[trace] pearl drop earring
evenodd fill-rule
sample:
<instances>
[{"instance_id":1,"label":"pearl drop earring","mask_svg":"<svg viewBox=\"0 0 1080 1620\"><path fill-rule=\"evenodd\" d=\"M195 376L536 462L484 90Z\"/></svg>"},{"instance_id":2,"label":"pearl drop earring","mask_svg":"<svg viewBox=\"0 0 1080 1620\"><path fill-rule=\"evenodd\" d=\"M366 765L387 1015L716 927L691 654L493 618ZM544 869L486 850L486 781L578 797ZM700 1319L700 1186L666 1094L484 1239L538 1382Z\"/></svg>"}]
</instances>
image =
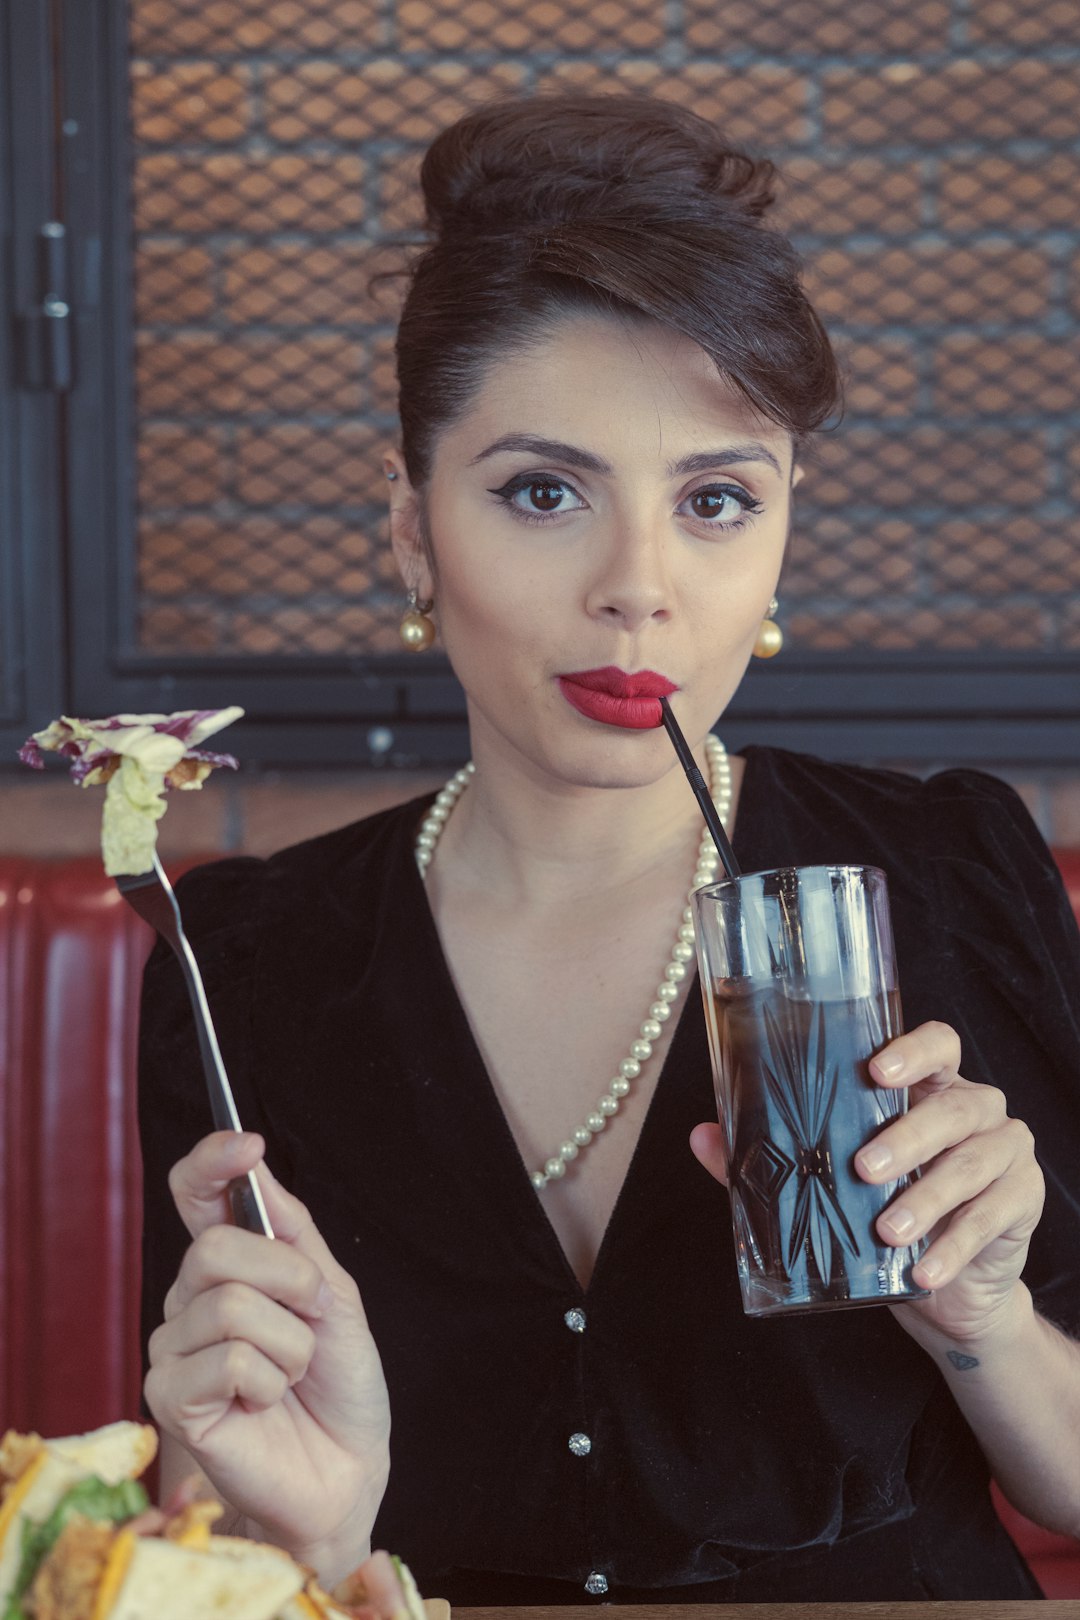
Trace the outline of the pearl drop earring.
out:
<instances>
[{"instance_id":1,"label":"pearl drop earring","mask_svg":"<svg viewBox=\"0 0 1080 1620\"><path fill-rule=\"evenodd\" d=\"M764 659L771 658L781 651L784 639L782 630L774 621L774 616L778 610L779 603L774 595L769 604L766 615L761 624L752 650L755 657Z\"/></svg>"},{"instance_id":2,"label":"pearl drop earring","mask_svg":"<svg viewBox=\"0 0 1080 1620\"><path fill-rule=\"evenodd\" d=\"M433 604L432 600L421 601L416 590L412 589L408 592L407 609L401 620L399 627L399 635L405 649L411 652L423 652L433 644L436 633L435 624L429 616Z\"/></svg>"}]
</instances>

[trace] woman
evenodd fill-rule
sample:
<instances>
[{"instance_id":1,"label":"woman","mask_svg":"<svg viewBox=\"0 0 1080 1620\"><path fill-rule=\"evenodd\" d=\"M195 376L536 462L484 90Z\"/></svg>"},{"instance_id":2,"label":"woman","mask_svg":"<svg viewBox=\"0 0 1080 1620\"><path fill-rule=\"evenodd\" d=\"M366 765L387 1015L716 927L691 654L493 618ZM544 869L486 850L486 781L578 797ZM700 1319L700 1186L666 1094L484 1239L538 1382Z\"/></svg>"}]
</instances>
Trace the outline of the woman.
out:
<instances>
[{"instance_id":1,"label":"woman","mask_svg":"<svg viewBox=\"0 0 1080 1620\"><path fill-rule=\"evenodd\" d=\"M1080 1328L1080 1210L1071 1189L1080 1049L1077 933L1047 852L1010 789L970 771L919 781L756 747L731 760L705 738L740 681L777 591L805 440L836 405L836 368L785 241L762 227L772 169L727 150L713 128L669 104L621 99L513 102L474 113L434 142L421 176L434 242L415 268L397 342L403 443L386 453L395 551L411 601L405 632L425 641L432 615L467 696L474 764L432 805L416 802L262 861L232 860L189 878L182 891L249 1137L205 1136L209 1126L181 983L161 951L146 976L142 1118L146 1163L147 1401L166 1433L166 1482L196 1463L251 1532L281 1541L331 1579L361 1559L371 1534L407 1555L423 1586L458 1603L1037 1596L986 1495L990 1469L1020 1508L1056 1528L1080 1527L1080 1350L1065 1333ZM882 865L889 873L908 1028L874 1060L880 1084L908 1088L911 1106L860 1159L867 1181L923 1170L878 1225L886 1243L933 1237L915 1275L930 1297L887 1310L750 1322L739 1305L702 1018L682 939L700 818L657 717L661 689L711 774L744 869L838 861ZM258 1164L278 1243L224 1225L227 1179Z\"/></svg>"}]
</instances>

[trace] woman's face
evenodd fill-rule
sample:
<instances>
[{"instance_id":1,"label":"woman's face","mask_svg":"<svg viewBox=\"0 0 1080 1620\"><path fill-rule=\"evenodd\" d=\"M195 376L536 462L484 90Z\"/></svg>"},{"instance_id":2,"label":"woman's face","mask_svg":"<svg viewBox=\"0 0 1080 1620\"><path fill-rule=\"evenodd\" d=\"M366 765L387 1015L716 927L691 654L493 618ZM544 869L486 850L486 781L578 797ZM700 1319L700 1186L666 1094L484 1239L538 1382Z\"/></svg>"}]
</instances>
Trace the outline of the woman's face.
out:
<instances>
[{"instance_id":1,"label":"woman's face","mask_svg":"<svg viewBox=\"0 0 1080 1620\"><path fill-rule=\"evenodd\" d=\"M789 525L792 478L791 435L758 417L695 344L658 324L581 315L557 322L543 339L493 365L468 411L439 436L424 500L434 575L418 546L418 510L399 460L393 532L406 582L433 599L442 642L467 696L474 750L512 755L534 772L583 785L634 786L656 778L672 766L671 746L659 725L658 693L666 689L685 733L696 744L726 705L742 677L779 573Z\"/></svg>"}]
</instances>

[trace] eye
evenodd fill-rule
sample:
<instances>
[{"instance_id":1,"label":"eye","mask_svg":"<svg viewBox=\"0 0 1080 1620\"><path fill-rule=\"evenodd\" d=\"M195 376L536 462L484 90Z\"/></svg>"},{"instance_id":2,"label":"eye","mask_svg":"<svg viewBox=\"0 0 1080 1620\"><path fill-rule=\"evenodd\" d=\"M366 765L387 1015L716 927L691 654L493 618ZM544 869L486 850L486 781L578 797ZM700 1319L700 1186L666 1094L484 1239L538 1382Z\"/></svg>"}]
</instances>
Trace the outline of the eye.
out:
<instances>
[{"instance_id":1,"label":"eye","mask_svg":"<svg viewBox=\"0 0 1080 1620\"><path fill-rule=\"evenodd\" d=\"M704 486L696 490L682 503L696 519L716 528L729 528L739 525L746 515L761 512L764 504L739 485L725 484Z\"/></svg>"},{"instance_id":2,"label":"eye","mask_svg":"<svg viewBox=\"0 0 1080 1620\"><path fill-rule=\"evenodd\" d=\"M505 485L490 492L506 504L517 514L529 521L542 521L546 518L570 511L584 509L586 504L570 485L555 476L529 473L520 475L508 481Z\"/></svg>"}]
</instances>

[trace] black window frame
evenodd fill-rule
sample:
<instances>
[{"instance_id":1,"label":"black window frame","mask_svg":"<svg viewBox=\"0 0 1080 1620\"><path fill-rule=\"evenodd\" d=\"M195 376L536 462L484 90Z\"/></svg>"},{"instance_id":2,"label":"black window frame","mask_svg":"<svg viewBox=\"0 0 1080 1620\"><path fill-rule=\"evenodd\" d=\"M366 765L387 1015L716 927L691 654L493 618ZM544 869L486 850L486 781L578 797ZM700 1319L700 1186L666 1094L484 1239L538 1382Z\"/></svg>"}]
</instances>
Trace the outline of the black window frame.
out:
<instances>
[{"instance_id":1,"label":"black window frame","mask_svg":"<svg viewBox=\"0 0 1080 1620\"><path fill-rule=\"evenodd\" d=\"M10 763L30 727L58 710L66 694L66 649L64 631L63 494L61 477L64 422L62 397L45 389L28 388L23 323L40 301L39 236L42 226L58 217L54 158L55 92L52 16L49 0L5 0L0 7L0 756Z\"/></svg>"}]
</instances>

